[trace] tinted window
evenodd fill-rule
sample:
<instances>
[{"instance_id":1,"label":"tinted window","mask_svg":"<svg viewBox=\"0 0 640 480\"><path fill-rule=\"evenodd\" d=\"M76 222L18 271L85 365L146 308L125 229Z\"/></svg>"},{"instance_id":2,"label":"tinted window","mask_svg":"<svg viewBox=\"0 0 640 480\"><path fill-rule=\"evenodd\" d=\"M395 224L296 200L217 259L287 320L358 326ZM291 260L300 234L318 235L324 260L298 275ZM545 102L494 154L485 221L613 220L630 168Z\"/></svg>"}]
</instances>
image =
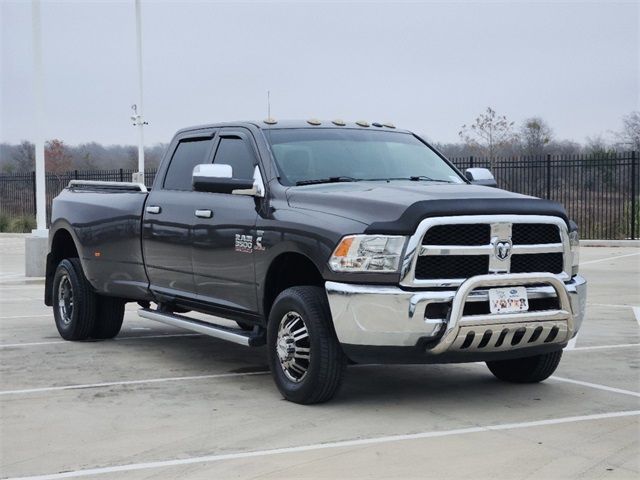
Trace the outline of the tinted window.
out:
<instances>
[{"instance_id":1,"label":"tinted window","mask_svg":"<svg viewBox=\"0 0 640 480\"><path fill-rule=\"evenodd\" d=\"M232 169L233 178L249 179L253 178L255 166L254 156L249 145L244 140L236 138L222 138L216 153L214 163L231 165Z\"/></svg>"},{"instance_id":2,"label":"tinted window","mask_svg":"<svg viewBox=\"0 0 640 480\"><path fill-rule=\"evenodd\" d=\"M207 156L213 141L212 139L199 139L180 142L171 160L164 183L164 188L172 190L192 190L192 176L193 168L199 164L209 163Z\"/></svg>"}]
</instances>

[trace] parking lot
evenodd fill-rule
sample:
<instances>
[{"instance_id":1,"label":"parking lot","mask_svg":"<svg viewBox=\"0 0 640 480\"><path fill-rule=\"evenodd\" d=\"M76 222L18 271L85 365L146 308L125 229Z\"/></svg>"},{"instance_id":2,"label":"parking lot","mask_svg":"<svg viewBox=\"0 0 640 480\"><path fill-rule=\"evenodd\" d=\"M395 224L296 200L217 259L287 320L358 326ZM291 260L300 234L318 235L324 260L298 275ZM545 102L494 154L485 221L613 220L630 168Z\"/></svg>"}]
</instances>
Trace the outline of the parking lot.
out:
<instances>
[{"instance_id":1,"label":"parking lot","mask_svg":"<svg viewBox=\"0 0 640 480\"><path fill-rule=\"evenodd\" d=\"M24 244L22 236L0 236L0 469L2 477L69 478L302 478L638 478L640 467L640 253L637 248L583 247L581 273L590 281L587 317L577 340L570 345L555 376L542 384L515 385L498 382L483 364L416 366L350 366L341 391L331 403L305 407L283 401L268 374L264 349L250 349L137 318L135 304L128 305L123 330L115 340L71 343L59 339L50 309L42 304L43 283L23 280Z\"/></svg>"}]
</instances>

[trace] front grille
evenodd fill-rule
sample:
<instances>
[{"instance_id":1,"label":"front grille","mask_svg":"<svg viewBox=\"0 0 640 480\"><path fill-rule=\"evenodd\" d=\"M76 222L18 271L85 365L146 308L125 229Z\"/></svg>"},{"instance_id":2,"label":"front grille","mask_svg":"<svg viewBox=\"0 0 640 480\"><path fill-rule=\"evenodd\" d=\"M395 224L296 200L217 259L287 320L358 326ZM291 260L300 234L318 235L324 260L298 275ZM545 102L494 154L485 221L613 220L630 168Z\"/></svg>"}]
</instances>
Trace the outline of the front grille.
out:
<instances>
[{"instance_id":1,"label":"front grille","mask_svg":"<svg viewBox=\"0 0 640 480\"><path fill-rule=\"evenodd\" d=\"M450 280L466 279L473 276L487 274L491 272L521 273L540 272L562 274L564 270L564 252L558 252L557 244L563 244L561 223L511 223L497 215L468 223L436 224L427 229L421 240L422 248L416 261L413 279L427 281L423 283L436 286L440 284L439 280L446 280L446 284L451 284ZM510 241L513 247L509 263L497 260L495 250L491 247L492 241ZM529 253L517 253L518 246L528 246Z\"/></svg>"},{"instance_id":2,"label":"front grille","mask_svg":"<svg viewBox=\"0 0 640 480\"><path fill-rule=\"evenodd\" d=\"M544 272L548 272L558 274L563 271L563 253L541 253L539 254L525 254L513 255L511 259L511 273Z\"/></svg>"},{"instance_id":3,"label":"front grille","mask_svg":"<svg viewBox=\"0 0 640 480\"><path fill-rule=\"evenodd\" d=\"M489 224L454 224L450 225L437 225L428 230L422 241L422 245L465 245L469 246L476 245L486 245L490 244L491 228Z\"/></svg>"},{"instance_id":4,"label":"front grille","mask_svg":"<svg viewBox=\"0 0 640 480\"><path fill-rule=\"evenodd\" d=\"M488 273L489 261L489 257L485 255L457 255L455 256L420 256L417 261L415 275L416 279L447 279L466 278L471 276L480 275Z\"/></svg>"},{"instance_id":5,"label":"front grille","mask_svg":"<svg viewBox=\"0 0 640 480\"><path fill-rule=\"evenodd\" d=\"M524 223L520 224L512 224L512 241L514 245L525 244L539 244L560 243L560 235L558 227L552 224L528 223Z\"/></svg>"}]
</instances>

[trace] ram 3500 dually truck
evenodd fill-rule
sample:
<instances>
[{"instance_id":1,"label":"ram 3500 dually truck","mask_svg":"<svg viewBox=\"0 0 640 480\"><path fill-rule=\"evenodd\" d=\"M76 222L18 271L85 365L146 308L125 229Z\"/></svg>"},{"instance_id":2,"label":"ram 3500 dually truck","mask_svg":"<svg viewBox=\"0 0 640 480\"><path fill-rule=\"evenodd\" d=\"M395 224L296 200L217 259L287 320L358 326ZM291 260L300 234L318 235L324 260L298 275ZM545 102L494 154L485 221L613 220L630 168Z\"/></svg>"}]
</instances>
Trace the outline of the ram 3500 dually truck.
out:
<instances>
[{"instance_id":1,"label":"ram 3500 dually truck","mask_svg":"<svg viewBox=\"0 0 640 480\"><path fill-rule=\"evenodd\" d=\"M139 183L73 181L53 202L44 302L53 308L58 333L66 340L104 339L116 336L122 325L125 302L139 302L139 316L251 347L265 345L274 381L285 399L305 404L327 401L338 391L347 363L425 363L486 362L493 375L508 382L541 382L553 373L569 340L576 335L584 315L587 283L578 274L578 231L561 206L553 202L499 190L488 170L470 169L464 175L420 137L389 124L314 120L283 122L265 121L208 125L180 130L169 145L150 191Z\"/></svg>"}]
</instances>

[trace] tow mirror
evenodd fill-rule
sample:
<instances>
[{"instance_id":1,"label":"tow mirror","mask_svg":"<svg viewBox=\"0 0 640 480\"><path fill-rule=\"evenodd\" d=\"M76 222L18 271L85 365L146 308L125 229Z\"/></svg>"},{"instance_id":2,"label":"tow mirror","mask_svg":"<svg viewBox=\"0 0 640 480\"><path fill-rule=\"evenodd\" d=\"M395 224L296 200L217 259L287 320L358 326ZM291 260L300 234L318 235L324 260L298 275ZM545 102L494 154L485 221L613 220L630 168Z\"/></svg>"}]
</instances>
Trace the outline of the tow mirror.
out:
<instances>
[{"instance_id":1,"label":"tow mirror","mask_svg":"<svg viewBox=\"0 0 640 480\"><path fill-rule=\"evenodd\" d=\"M472 184L493 187L497 187L497 183L494 177L491 172L487 169L483 168L468 168L465 172L465 176Z\"/></svg>"},{"instance_id":2,"label":"tow mirror","mask_svg":"<svg viewBox=\"0 0 640 480\"><path fill-rule=\"evenodd\" d=\"M192 175L192 183L195 191L215 193L222 193L257 196L263 196L261 177L258 177L260 181L254 179L234 178L232 165L224 164L201 164L194 167ZM260 175L258 167L255 168L258 176Z\"/></svg>"}]
</instances>

